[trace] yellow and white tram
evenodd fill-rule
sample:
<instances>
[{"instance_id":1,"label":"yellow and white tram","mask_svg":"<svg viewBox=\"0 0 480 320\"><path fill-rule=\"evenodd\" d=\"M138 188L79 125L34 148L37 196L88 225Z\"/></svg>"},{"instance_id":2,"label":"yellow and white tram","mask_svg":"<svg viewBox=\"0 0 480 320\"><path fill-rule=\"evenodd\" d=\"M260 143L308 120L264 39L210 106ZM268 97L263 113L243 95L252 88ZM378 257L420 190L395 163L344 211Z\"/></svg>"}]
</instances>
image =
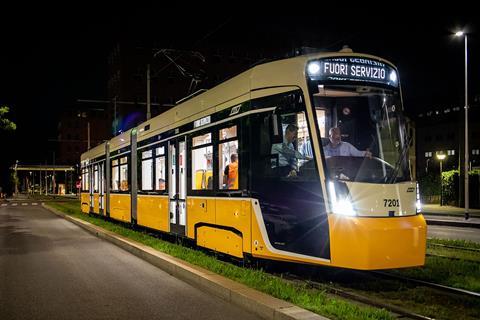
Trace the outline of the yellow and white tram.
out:
<instances>
[{"instance_id":1,"label":"yellow and white tram","mask_svg":"<svg viewBox=\"0 0 480 320\"><path fill-rule=\"evenodd\" d=\"M381 269L424 265L426 241L426 223L420 212L417 185L411 178L407 154L409 142L406 134L399 77L396 68L389 62L377 57L349 52L336 52L301 56L258 65L204 93L194 96L162 114L84 153L81 158L82 176L81 208L84 213L92 213L191 239L201 246L240 258L249 257L360 269Z\"/></svg>"}]
</instances>

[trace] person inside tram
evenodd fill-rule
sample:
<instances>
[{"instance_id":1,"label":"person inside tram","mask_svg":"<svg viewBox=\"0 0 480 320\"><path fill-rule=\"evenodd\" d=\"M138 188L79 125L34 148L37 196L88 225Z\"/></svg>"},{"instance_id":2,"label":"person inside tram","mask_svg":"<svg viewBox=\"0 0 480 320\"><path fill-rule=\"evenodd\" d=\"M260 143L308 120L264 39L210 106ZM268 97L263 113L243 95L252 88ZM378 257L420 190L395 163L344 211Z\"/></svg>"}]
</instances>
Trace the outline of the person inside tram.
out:
<instances>
[{"instance_id":1,"label":"person inside tram","mask_svg":"<svg viewBox=\"0 0 480 320\"><path fill-rule=\"evenodd\" d=\"M278 169L281 175L285 175L288 177L292 177L296 176L298 171L297 162L298 159L306 160L310 160L311 158L295 150L294 144L293 144L297 137L298 130L297 126L293 124L289 124L285 130L284 138L282 143L273 144L271 150L271 155L278 154Z\"/></svg>"},{"instance_id":2,"label":"person inside tram","mask_svg":"<svg viewBox=\"0 0 480 320\"><path fill-rule=\"evenodd\" d=\"M120 190L123 191L127 191L129 190L128 181L126 180L122 180L120 186Z\"/></svg>"},{"instance_id":3,"label":"person inside tram","mask_svg":"<svg viewBox=\"0 0 480 320\"><path fill-rule=\"evenodd\" d=\"M225 167L224 174L223 182L225 186L226 189L238 189L238 158L237 154L231 154L231 162Z\"/></svg>"},{"instance_id":4,"label":"person inside tram","mask_svg":"<svg viewBox=\"0 0 480 320\"><path fill-rule=\"evenodd\" d=\"M372 158L372 154L369 150L361 151L356 148L351 144L347 142L341 141L341 131L339 127L332 127L329 131L329 143L324 147L324 151L325 157L343 156L362 157Z\"/></svg>"},{"instance_id":5,"label":"person inside tram","mask_svg":"<svg viewBox=\"0 0 480 320\"><path fill-rule=\"evenodd\" d=\"M166 186L165 179L161 178L159 178L158 190L165 190Z\"/></svg>"}]
</instances>

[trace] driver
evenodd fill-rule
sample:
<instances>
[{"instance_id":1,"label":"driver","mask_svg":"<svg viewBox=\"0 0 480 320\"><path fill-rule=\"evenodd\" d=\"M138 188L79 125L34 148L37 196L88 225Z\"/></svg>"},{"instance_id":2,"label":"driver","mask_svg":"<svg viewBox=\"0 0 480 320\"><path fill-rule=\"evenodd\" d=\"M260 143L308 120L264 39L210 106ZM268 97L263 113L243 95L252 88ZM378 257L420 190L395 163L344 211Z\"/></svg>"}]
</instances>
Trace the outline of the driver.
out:
<instances>
[{"instance_id":1,"label":"driver","mask_svg":"<svg viewBox=\"0 0 480 320\"><path fill-rule=\"evenodd\" d=\"M342 156L365 157L372 158L372 153L368 149L365 151L361 151L357 149L352 145L350 143L341 141L341 133L340 128L336 127L332 127L329 131L329 139L330 141L324 148L325 157Z\"/></svg>"}]
</instances>

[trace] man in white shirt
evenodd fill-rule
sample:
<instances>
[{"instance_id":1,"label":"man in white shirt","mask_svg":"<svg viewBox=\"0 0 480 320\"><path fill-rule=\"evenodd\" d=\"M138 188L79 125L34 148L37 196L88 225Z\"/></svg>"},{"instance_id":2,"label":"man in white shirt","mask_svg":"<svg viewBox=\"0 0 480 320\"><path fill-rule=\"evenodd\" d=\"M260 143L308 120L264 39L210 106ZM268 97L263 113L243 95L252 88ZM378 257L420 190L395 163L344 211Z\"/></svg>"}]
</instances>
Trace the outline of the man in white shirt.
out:
<instances>
[{"instance_id":1,"label":"man in white shirt","mask_svg":"<svg viewBox=\"0 0 480 320\"><path fill-rule=\"evenodd\" d=\"M330 142L324 147L324 151L325 157L342 156L365 157L371 158L372 154L369 150L363 151L358 150L352 145L350 143L341 141L341 133L340 128L334 127L329 130L329 138Z\"/></svg>"},{"instance_id":2,"label":"man in white shirt","mask_svg":"<svg viewBox=\"0 0 480 320\"><path fill-rule=\"evenodd\" d=\"M289 176L296 175L297 165L297 159L311 159L305 156L296 150L293 144L297 136L298 128L294 124L290 124L286 127L284 136L283 143L274 144L272 145L271 154L278 154L278 167L283 167L288 169ZM272 161L272 167L276 167L276 161Z\"/></svg>"}]
</instances>

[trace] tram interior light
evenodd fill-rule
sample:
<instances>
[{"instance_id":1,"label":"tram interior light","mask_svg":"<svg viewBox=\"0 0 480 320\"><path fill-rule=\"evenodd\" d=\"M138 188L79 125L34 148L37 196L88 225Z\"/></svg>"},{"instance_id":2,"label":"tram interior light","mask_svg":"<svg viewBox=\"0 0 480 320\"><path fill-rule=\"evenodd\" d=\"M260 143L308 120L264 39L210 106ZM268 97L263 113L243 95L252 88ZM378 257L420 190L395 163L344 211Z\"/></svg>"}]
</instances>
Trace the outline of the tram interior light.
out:
<instances>
[{"instance_id":1,"label":"tram interior light","mask_svg":"<svg viewBox=\"0 0 480 320\"><path fill-rule=\"evenodd\" d=\"M320 69L320 64L317 62L310 62L307 68L310 75L315 75L319 73Z\"/></svg>"},{"instance_id":2,"label":"tram interior light","mask_svg":"<svg viewBox=\"0 0 480 320\"><path fill-rule=\"evenodd\" d=\"M335 187L335 183L333 181L329 181L328 185L331 202L333 213L341 215L352 216L356 216L356 213L350 200L347 192L341 192L341 194L337 193L337 191Z\"/></svg>"}]
</instances>

